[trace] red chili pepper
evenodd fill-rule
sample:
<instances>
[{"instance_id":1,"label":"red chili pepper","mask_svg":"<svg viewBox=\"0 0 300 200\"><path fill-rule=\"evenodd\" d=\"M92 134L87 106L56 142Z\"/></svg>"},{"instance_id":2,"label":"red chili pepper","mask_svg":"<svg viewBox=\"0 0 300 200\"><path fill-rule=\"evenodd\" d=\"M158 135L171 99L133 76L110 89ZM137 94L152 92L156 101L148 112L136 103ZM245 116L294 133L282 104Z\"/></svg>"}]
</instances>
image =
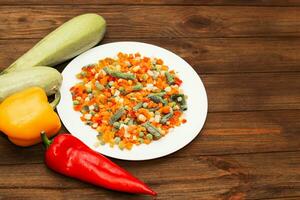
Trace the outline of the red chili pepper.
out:
<instances>
[{"instance_id":1,"label":"red chili pepper","mask_svg":"<svg viewBox=\"0 0 300 200\"><path fill-rule=\"evenodd\" d=\"M109 189L125 192L143 194L156 195L157 193L152 190L145 184L117 165L102 155L92 150L78 139L70 134L61 134L54 138L52 141L48 139L45 133L41 133L42 139L47 149L45 155L45 162L48 167L57 172L89 183Z\"/></svg>"}]
</instances>

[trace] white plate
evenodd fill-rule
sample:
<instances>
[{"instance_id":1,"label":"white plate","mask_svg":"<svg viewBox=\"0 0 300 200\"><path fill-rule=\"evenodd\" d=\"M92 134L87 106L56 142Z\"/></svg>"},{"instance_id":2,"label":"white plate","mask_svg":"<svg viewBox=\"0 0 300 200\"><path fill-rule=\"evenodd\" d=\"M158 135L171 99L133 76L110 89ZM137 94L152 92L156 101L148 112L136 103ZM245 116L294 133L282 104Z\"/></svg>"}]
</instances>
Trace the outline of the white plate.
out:
<instances>
[{"instance_id":1,"label":"white plate","mask_svg":"<svg viewBox=\"0 0 300 200\"><path fill-rule=\"evenodd\" d=\"M61 100L57 108L59 114L63 123L70 133L82 141L91 148L100 153L110 157L126 160L145 160L157 158L173 153L182 148L192 141L199 133L203 126L206 118L208 106L206 92L203 83L197 74L190 65L177 55L167 50L160 47L144 43L136 42L117 42L101 45L89 50L72 60L66 67L62 73L63 77L63 81L61 89ZM97 132L90 127L84 124L80 119L80 113L73 110L71 94L69 89L78 82L75 75L80 72L82 67L89 64L96 63L97 61L106 57L115 57L118 52L131 53L139 52L142 56L162 58L166 65L178 72L180 77L183 81L182 87L185 93L188 97L187 101L188 109L185 113L185 118L187 119L187 123L175 128L164 137L156 141L151 142L149 145L144 144L137 146L133 146L132 150L121 150L115 145L114 149L107 145L95 147Z\"/></svg>"}]
</instances>

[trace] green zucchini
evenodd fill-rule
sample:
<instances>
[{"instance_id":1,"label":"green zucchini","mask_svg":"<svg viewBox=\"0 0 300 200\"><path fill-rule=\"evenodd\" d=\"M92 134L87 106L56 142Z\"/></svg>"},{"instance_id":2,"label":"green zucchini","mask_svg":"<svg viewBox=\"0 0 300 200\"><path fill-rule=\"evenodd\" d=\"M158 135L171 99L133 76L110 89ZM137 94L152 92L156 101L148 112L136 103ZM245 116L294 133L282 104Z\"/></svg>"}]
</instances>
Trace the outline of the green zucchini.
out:
<instances>
[{"instance_id":1,"label":"green zucchini","mask_svg":"<svg viewBox=\"0 0 300 200\"><path fill-rule=\"evenodd\" d=\"M55 68L40 66L13 72L6 74L0 75L0 101L1 103L4 99L12 94L22 90L29 87L36 86L40 87L44 89L47 95L55 94L59 89L62 82L62 76Z\"/></svg>"},{"instance_id":2,"label":"green zucchini","mask_svg":"<svg viewBox=\"0 0 300 200\"><path fill-rule=\"evenodd\" d=\"M78 16L70 20L63 24L40 41L31 49L13 63L7 68L0 73L2 74L26 68L37 66L48 66L52 67L55 65L74 57L96 45L103 37L106 29L106 23L104 19L99 15L90 13Z\"/></svg>"}]
</instances>

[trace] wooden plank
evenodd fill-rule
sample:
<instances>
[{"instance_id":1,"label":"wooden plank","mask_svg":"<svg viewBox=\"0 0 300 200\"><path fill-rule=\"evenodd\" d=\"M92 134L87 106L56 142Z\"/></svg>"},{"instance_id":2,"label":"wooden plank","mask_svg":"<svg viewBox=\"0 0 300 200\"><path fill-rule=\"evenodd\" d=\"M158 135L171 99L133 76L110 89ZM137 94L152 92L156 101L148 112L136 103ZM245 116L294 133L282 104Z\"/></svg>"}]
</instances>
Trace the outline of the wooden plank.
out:
<instances>
[{"instance_id":1,"label":"wooden plank","mask_svg":"<svg viewBox=\"0 0 300 200\"><path fill-rule=\"evenodd\" d=\"M91 200L91 199L112 200L137 200L135 199L144 200L150 200L154 198L138 195L129 195L122 193L115 192L109 191L103 191L99 192L99 189L95 188L73 189L44 189L38 188L30 189L26 189L20 188L22 189L0 189L0 195L5 199L24 200L33 199L50 200L54 199L61 200L67 199L82 200L86 199ZM178 199L187 198L187 196L183 197L171 194L167 195L166 193L155 198L161 200ZM259 200L299 200L300 196L294 197L264 198ZM214 200L218 199L214 197L203 196L201 197L197 197L189 198L189 200ZM225 198L220 197L220 200ZM242 198L237 198L239 200Z\"/></svg>"},{"instance_id":2,"label":"wooden plank","mask_svg":"<svg viewBox=\"0 0 300 200\"><path fill-rule=\"evenodd\" d=\"M300 196L300 173L299 169L300 159L299 152L287 152L285 153L249 154L242 155L220 156L198 156L190 155L189 157L179 158L158 159L146 162L132 162L116 161L122 166L143 180L159 193L159 199L181 199L187 196L191 199L195 199L201 197L205 199L254 199L291 196ZM106 198L112 198L119 193L109 192L72 179L63 177L49 170L42 164L36 164L34 165L6 165L0 166L0 198L5 197L14 198L21 194L29 197L31 191L40 198L39 193L44 193L49 194L48 189L54 189L52 198L67 197L87 199L99 197ZM123 194L119 199L126 199L133 196ZM63 197L62 190L67 194ZM157 170L153 170L154 165ZM66 190L69 188L75 190Z\"/></svg>"},{"instance_id":3,"label":"wooden plank","mask_svg":"<svg viewBox=\"0 0 300 200\"><path fill-rule=\"evenodd\" d=\"M83 200L87 199L90 200L94 199L109 200L136 200L137 198L141 200L150 200L153 198L140 195L130 195L118 192L109 191L90 187L92 188L64 189L53 189L43 188L25 189L21 188L15 189L17 188L9 189L0 189L0 198L6 199L23 200L35 199L36 200L63 200L67 199L78 200Z\"/></svg>"},{"instance_id":4,"label":"wooden plank","mask_svg":"<svg viewBox=\"0 0 300 200\"><path fill-rule=\"evenodd\" d=\"M232 74L210 75L202 75L201 77L204 83L208 95L209 109L210 112L230 111L271 110L280 109L300 109L300 73L246 73L244 74Z\"/></svg>"},{"instance_id":5,"label":"wooden plank","mask_svg":"<svg viewBox=\"0 0 300 200\"><path fill-rule=\"evenodd\" d=\"M299 55L300 49L300 38L175 38L137 38L135 41L145 42L157 45L170 50L182 57L194 67L199 74L222 73L266 72L289 72L300 71L300 59ZM10 65L16 59L24 53L40 40L38 39L33 39L21 40L16 39L12 40L4 40L0 41L0 48L2 51L0 55L0 69ZM103 44L118 41L125 41L125 38L119 39L110 39L106 38L100 43Z\"/></svg>"},{"instance_id":6,"label":"wooden plank","mask_svg":"<svg viewBox=\"0 0 300 200\"><path fill-rule=\"evenodd\" d=\"M60 5L58 6L1 6L0 11L0 39L11 38L41 38L67 20L79 14L90 12L98 13L102 15L107 19L108 29L107 37L112 38L129 37L133 39L144 37L165 37L169 38L180 37L257 37L284 36L300 36L300 7L241 7L235 6L231 7L179 6L96 6L79 5L77 6L67 5Z\"/></svg>"},{"instance_id":7,"label":"wooden plank","mask_svg":"<svg viewBox=\"0 0 300 200\"><path fill-rule=\"evenodd\" d=\"M296 151L300 150L300 120L300 110L285 110L281 111L247 112L209 113L205 126L200 135L191 143L187 147L167 157L180 157L182 158L192 156L234 154L247 153L285 151ZM43 155L44 149L41 144L28 148L21 148L13 145L2 135L4 137L0 137L0 150L1 154L0 165L12 164L37 163L41 163L43 160ZM64 128L61 132L67 132Z\"/></svg>"},{"instance_id":8,"label":"wooden plank","mask_svg":"<svg viewBox=\"0 0 300 200\"><path fill-rule=\"evenodd\" d=\"M101 0L103 1L91 0L87 1L83 0L63 0L65 1L57 0L48 1L32 0L1 0L1 3L7 5L26 5L30 4L41 5L45 5L68 4L83 4L88 5L113 5L117 4L122 5L229 5L250 6L248 5L255 6L293 6L300 5L299 0L271 0L267 1L259 0L243 1L221 0L212 0L214 1L208 0L149 0L145 1L141 0Z\"/></svg>"},{"instance_id":9,"label":"wooden plank","mask_svg":"<svg viewBox=\"0 0 300 200\"><path fill-rule=\"evenodd\" d=\"M269 198L263 200L299 200L300 196L296 196L298 197L287 197L273 198Z\"/></svg>"}]
</instances>

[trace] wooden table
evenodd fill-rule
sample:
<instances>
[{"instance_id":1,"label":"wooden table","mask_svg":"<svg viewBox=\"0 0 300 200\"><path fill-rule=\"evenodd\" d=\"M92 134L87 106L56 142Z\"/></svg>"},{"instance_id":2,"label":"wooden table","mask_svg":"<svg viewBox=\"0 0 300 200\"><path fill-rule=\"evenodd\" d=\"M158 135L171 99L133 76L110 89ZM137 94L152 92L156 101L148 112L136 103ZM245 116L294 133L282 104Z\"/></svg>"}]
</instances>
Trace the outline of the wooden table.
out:
<instances>
[{"instance_id":1,"label":"wooden table","mask_svg":"<svg viewBox=\"0 0 300 200\"><path fill-rule=\"evenodd\" d=\"M199 74L206 86L209 102L209 112L205 126L201 133L193 142L183 149L167 157L143 162L130 162L113 160L153 187L160 195L155 199L229 199L233 200L246 199L270 199L293 200L300 199L300 0L243 1L217 0L212 1L174 0L154 1L122 0L92 0L87 2L83 0L50 0L46 1L30 0L0 0L0 66L3 68L11 63L44 36L58 26L72 17L82 13L93 12L103 15L107 21L107 32L101 44L110 42L131 40L152 43L173 51L189 62ZM41 145L28 148L20 148L13 145L2 135L0 139L0 199L152 199L151 197L130 195L110 191L92 186L57 174L47 169L43 162L43 149Z\"/></svg>"}]
</instances>

